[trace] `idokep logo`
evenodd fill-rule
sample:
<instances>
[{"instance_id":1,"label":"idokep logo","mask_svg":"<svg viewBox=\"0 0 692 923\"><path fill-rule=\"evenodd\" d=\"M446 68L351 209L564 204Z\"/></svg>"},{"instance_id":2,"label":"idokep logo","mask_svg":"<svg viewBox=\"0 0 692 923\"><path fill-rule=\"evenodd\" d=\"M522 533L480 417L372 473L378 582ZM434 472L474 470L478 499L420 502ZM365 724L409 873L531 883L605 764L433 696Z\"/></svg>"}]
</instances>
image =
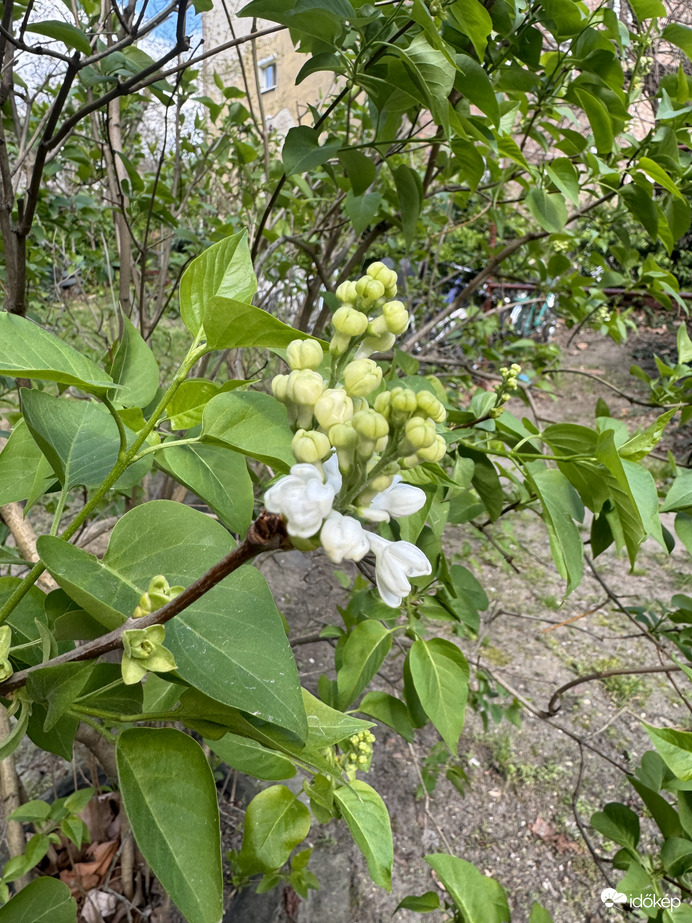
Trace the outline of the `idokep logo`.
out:
<instances>
[{"instance_id":1,"label":"idokep logo","mask_svg":"<svg viewBox=\"0 0 692 923\"><path fill-rule=\"evenodd\" d=\"M620 892L613 888L606 888L601 893L601 899L606 907L612 907L619 904L627 903L627 897L624 893Z\"/></svg>"}]
</instances>

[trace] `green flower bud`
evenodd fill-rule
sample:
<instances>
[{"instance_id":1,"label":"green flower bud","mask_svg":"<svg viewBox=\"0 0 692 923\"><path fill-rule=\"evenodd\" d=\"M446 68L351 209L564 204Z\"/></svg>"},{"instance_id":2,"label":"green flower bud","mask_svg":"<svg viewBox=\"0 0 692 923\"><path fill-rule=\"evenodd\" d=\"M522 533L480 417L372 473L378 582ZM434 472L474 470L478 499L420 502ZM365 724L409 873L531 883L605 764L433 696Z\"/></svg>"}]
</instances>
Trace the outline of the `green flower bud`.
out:
<instances>
[{"instance_id":1,"label":"green flower bud","mask_svg":"<svg viewBox=\"0 0 692 923\"><path fill-rule=\"evenodd\" d=\"M157 672L167 672L177 668L172 653L163 646L165 635L165 629L163 625L154 625L144 629L133 629L125 630L122 637L123 647L123 653L121 667L124 684L130 685L139 682L148 671Z\"/></svg>"},{"instance_id":2,"label":"green flower bud","mask_svg":"<svg viewBox=\"0 0 692 923\"><path fill-rule=\"evenodd\" d=\"M388 331L397 336L405 332L409 323L409 314L402 302L398 301L388 301L382 306L383 317Z\"/></svg>"},{"instance_id":3,"label":"green flower bud","mask_svg":"<svg viewBox=\"0 0 692 923\"><path fill-rule=\"evenodd\" d=\"M436 423L441 423L445 421L447 414L445 409L441 402L429 391L422 391L417 394L417 407L421 412L429 417Z\"/></svg>"},{"instance_id":4,"label":"green flower bud","mask_svg":"<svg viewBox=\"0 0 692 923\"><path fill-rule=\"evenodd\" d=\"M387 352L393 345L396 339L394 334L387 332L379 336L368 336L363 339L359 346L356 354L358 358L367 357L376 352Z\"/></svg>"},{"instance_id":5,"label":"green flower bud","mask_svg":"<svg viewBox=\"0 0 692 923\"><path fill-rule=\"evenodd\" d=\"M280 402L285 403L287 402L287 388L289 375L279 374L272 379L271 386L273 394Z\"/></svg>"},{"instance_id":6,"label":"green flower bud","mask_svg":"<svg viewBox=\"0 0 692 923\"><path fill-rule=\"evenodd\" d=\"M354 397L353 400L354 409L354 413L363 410L367 410L370 406L367 398L363 397Z\"/></svg>"},{"instance_id":7,"label":"green flower bud","mask_svg":"<svg viewBox=\"0 0 692 923\"><path fill-rule=\"evenodd\" d=\"M2 659L0 662L0 682L4 682L10 678L13 674L14 670L9 660L10 659Z\"/></svg>"},{"instance_id":8,"label":"green flower bud","mask_svg":"<svg viewBox=\"0 0 692 923\"><path fill-rule=\"evenodd\" d=\"M365 397L378 387L382 378L382 371L371 359L359 359L348 364L344 371L344 381L345 387L350 396Z\"/></svg>"},{"instance_id":9,"label":"green flower bud","mask_svg":"<svg viewBox=\"0 0 692 923\"><path fill-rule=\"evenodd\" d=\"M434 463L439 461L443 458L447 451L447 445L444 439L441 435L436 435L433 443L429 446L418 449L417 455L421 461Z\"/></svg>"},{"instance_id":10,"label":"green flower bud","mask_svg":"<svg viewBox=\"0 0 692 923\"><path fill-rule=\"evenodd\" d=\"M332 324L336 332L347 335L348 337L361 336L368 328L368 320L367 316L354 308L346 305L337 309L332 318Z\"/></svg>"},{"instance_id":11,"label":"green flower bud","mask_svg":"<svg viewBox=\"0 0 692 923\"><path fill-rule=\"evenodd\" d=\"M373 405L375 410L389 420L391 407L391 392L387 391L383 391L376 396Z\"/></svg>"},{"instance_id":12,"label":"green flower bud","mask_svg":"<svg viewBox=\"0 0 692 923\"><path fill-rule=\"evenodd\" d=\"M360 278L355 285L356 291L362 300L363 305L371 304L380 298L384 295L385 287L382 283L366 275Z\"/></svg>"},{"instance_id":13,"label":"green flower bud","mask_svg":"<svg viewBox=\"0 0 692 923\"><path fill-rule=\"evenodd\" d=\"M359 436L356 450L359 456L364 459L370 458L383 439L385 440L385 446L389 430L389 426L385 417L374 410L370 409L355 413L351 423Z\"/></svg>"},{"instance_id":14,"label":"green flower bud","mask_svg":"<svg viewBox=\"0 0 692 923\"><path fill-rule=\"evenodd\" d=\"M3 682L11 677L14 671L9 659L12 637L12 630L10 626L6 624L0 627L0 682Z\"/></svg>"},{"instance_id":15,"label":"green flower bud","mask_svg":"<svg viewBox=\"0 0 692 923\"><path fill-rule=\"evenodd\" d=\"M324 391L324 381L318 372L310 370L295 370L289 375L286 392L288 398L295 406L295 413L291 415L296 418L291 421L301 428L306 429L310 428L313 415L314 407Z\"/></svg>"},{"instance_id":16,"label":"green flower bud","mask_svg":"<svg viewBox=\"0 0 692 923\"><path fill-rule=\"evenodd\" d=\"M396 292L397 279L397 275L395 271L390 269L380 260L369 265L366 271L367 275L378 281L384 286L385 290L393 286Z\"/></svg>"},{"instance_id":17,"label":"green flower bud","mask_svg":"<svg viewBox=\"0 0 692 923\"><path fill-rule=\"evenodd\" d=\"M336 290L336 297L344 304L355 304L357 300L358 294L356 290L356 283L351 281L346 281L339 285Z\"/></svg>"},{"instance_id":18,"label":"green flower bud","mask_svg":"<svg viewBox=\"0 0 692 923\"><path fill-rule=\"evenodd\" d=\"M326 435L315 430L307 431L303 429L299 429L293 438L291 446L294 457L300 463L316 464L322 461L331 451L331 445L329 439Z\"/></svg>"},{"instance_id":19,"label":"green flower bud","mask_svg":"<svg viewBox=\"0 0 692 923\"><path fill-rule=\"evenodd\" d=\"M345 334L337 332L331 338L329 350L332 357L339 358L346 352L350 343L351 337Z\"/></svg>"},{"instance_id":20,"label":"green flower bud","mask_svg":"<svg viewBox=\"0 0 692 923\"><path fill-rule=\"evenodd\" d=\"M386 321L383 315L378 315L370 322L367 329L369 336L376 337L380 337L388 332Z\"/></svg>"},{"instance_id":21,"label":"green flower bud","mask_svg":"<svg viewBox=\"0 0 692 923\"><path fill-rule=\"evenodd\" d=\"M296 339L290 342L286 350L286 357L289 365L292 370L302 370L306 369L313 370L317 369L323 361L324 355L322 347L319 342L313 339Z\"/></svg>"},{"instance_id":22,"label":"green flower bud","mask_svg":"<svg viewBox=\"0 0 692 923\"><path fill-rule=\"evenodd\" d=\"M167 598L170 588L167 579L162 575L157 575L151 579L148 590L149 594L161 594Z\"/></svg>"},{"instance_id":23,"label":"green flower bud","mask_svg":"<svg viewBox=\"0 0 692 923\"><path fill-rule=\"evenodd\" d=\"M354 414L353 401L343 388L326 390L315 405L315 416L320 426L326 430L339 423L344 423L350 420Z\"/></svg>"},{"instance_id":24,"label":"green flower bud","mask_svg":"<svg viewBox=\"0 0 692 923\"><path fill-rule=\"evenodd\" d=\"M403 441L404 454L408 454L412 452L417 452L421 449L433 445L436 437L435 425L431 420L416 416L411 418L406 424L405 429L405 437Z\"/></svg>"},{"instance_id":25,"label":"green flower bud","mask_svg":"<svg viewBox=\"0 0 692 923\"><path fill-rule=\"evenodd\" d=\"M353 463L358 436L350 422L348 423L340 423L331 427L329 431L329 440L336 450L340 469L342 473L347 474L350 470Z\"/></svg>"},{"instance_id":26,"label":"green flower bud","mask_svg":"<svg viewBox=\"0 0 692 923\"><path fill-rule=\"evenodd\" d=\"M369 482L368 487L374 490L375 494L385 490L391 485L395 474L389 474L382 472L376 478Z\"/></svg>"},{"instance_id":27,"label":"green flower bud","mask_svg":"<svg viewBox=\"0 0 692 923\"><path fill-rule=\"evenodd\" d=\"M418 407L416 394L410 389L401 387L397 387L392 390L390 403L391 409L391 418L395 423L399 424L411 417Z\"/></svg>"}]
</instances>

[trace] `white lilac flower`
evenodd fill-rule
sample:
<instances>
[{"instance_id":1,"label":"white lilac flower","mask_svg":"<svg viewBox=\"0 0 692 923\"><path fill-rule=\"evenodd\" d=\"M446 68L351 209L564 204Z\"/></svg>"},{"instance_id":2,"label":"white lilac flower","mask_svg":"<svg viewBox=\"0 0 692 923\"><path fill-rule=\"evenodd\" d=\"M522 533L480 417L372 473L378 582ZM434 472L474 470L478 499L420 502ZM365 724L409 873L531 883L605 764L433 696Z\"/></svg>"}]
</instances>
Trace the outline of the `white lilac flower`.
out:
<instances>
[{"instance_id":1,"label":"white lilac flower","mask_svg":"<svg viewBox=\"0 0 692 923\"><path fill-rule=\"evenodd\" d=\"M380 522L385 522L392 518L407 517L417 512L425 505L426 497L424 491L417 487L403 483L400 475L396 475L391 485L376 495L367 508L359 510L361 516L371 521Z\"/></svg>"},{"instance_id":2,"label":"white lilac flower","mask_svg":"<svg viewBox=\"0 0 692 923\"><path fill-rule=\"evenodd\" d=\"M292 467L290 475L283 477L265 492L264 505L268 511L282 515L286 521L288 534L297 538L309 538L319 531L323 521L331 511L336 491L331 483L323 483L321 471L315 466L310 464L297 464Z\"/></svg>"},{"instance_id":3,"label":"white lilac flower","mask_svg":"<svg viewBox=\"0 0 692 923\"><path fill-rule=\"evenodd\" d=\"M333 510L325 521L320 534L320 542L330 560L337 564L344 560L359 561L367 554L370 549L369 537L358 520L352 517L343 515Z\"/></svg>"},{"instance_id":4,"label":"white lilac flower","mask_svg":"<svg viewBox=\"0 0 692 923\"><path fill-rule=\"evenodd\" d=\"M432 571L431 564L423 552L413 544L405 541L390 542L378 535L368 532L367 536L372 550L376 557L376 580L378 591L385 604L395 609L401 605L402 599L410 593L412 587L408 578L429 575Z\"/></svg>"},{"instance_id":5,"label":"white lilac flower","mask_svg":"<svg viewBox=\"0 0 692 923\"><path fill-rule=\"evenodd\" d=\"M340 470L338 457L336 452L333 452L331 456L323 462L323 467L326 483L332 487L334 491L336 497L341 489L343 478Z\"/></svg>"}]
</instances>

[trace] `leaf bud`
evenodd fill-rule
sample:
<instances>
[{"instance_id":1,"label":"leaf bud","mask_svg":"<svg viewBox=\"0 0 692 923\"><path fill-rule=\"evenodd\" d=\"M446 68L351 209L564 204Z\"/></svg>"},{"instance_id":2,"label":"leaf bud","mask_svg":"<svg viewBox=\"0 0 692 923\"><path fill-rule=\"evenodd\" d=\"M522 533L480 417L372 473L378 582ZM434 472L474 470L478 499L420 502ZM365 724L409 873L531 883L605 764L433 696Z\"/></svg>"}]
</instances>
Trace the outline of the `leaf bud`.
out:
<instances>
[{"instance_id":1,"label":"leaf bud","mask_svg":"<svg viewBox=\"0 0 692 923\"><path fill-rule=\"evenodd\" d=\"M322 347L317 340L311 339L296 339L290 342L286 350L286 356L288 364L292 370L317 369L323 361L324 355Z\"/></svg>"},{"instance_id":2,"label":"leaf bud","mask_svg":"<svg viewBox=\"0 0 692 923\"><path fill-rule=\"evenodd\" d=\"M417 406L420 411L429 417L436 423L441 423L445 421L447 414L443 405L430 391L422 391L417 394Z\"/></svg>"},{"instance_id":3,"label":"leaf bud","mask_svg":"<svg viewBox=\"0 0 692 923\"><path fill-rule=\"evenodd\" d=\"M299 429L294 436L291 445L292 451L294 456L299 463L305 463L314 465L330 454L332 448L328 437L324 434L314 430L307 431L303 429Z\"/></svg>"},{"instance_id":4,"label":"leaf bud","mask_svg":"<svg viewBox=\"0 0 692 923\"><path fill-rule=\"evenodd\" d=\"M409 314L403 303L399 301L387 301L382 308L382 315L388 331L397 336L405 332L409 323Z\"/></svg>"},{"instance_id":5,"label":"leaf bud","mask_svg":"<svg viewBox=\"0 0 692 923\"><path fill-rule=\"evenodd\" d=\"M380 384L382 377L382 370L371 359L359 359L348 364L344 371L344 381L345 387L350 396L359 397L365 397L373 392Z\"/></svg>"},{"instance_id":6,"label":"leaf bud","mask_svg":"<svg viewBox=\"0 0 692 923\"><path fill-rule=\"evenodd\" d=\"M344 389L339 388L335 389L327 389L316 403L314 414L320 426L326 430L339 423L344 423L350 420L354 414L353 402Z\"/></svg>"},{"instance_id":7,"label":"leaf bud","mask_svg":"<svg viewBox=\"0 0 692 923\"><path fill-rule=\"evenodd\" d=\"M348 337L361 336L368 328L368 319L366 315L352 307L344 305L335 312L332 318L332 324L336 332L347 335Z\"/></svg>"}]
</instances>

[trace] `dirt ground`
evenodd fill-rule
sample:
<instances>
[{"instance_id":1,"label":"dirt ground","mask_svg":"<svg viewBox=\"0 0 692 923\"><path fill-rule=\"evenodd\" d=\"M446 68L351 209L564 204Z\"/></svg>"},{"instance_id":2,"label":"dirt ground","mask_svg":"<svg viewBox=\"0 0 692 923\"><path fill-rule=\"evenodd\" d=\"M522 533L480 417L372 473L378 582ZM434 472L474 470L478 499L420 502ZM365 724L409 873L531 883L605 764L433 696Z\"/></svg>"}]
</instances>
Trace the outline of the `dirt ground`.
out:
<instances>
[{"instance_id":1,"label":"dirt ground","mask_svg":"<svg viewBox=\"0 0 692 923\"><path fill-rule=\"evenodd\" d=\"M592 923L605 919L599 893L608 884L592 859L580 829L581 824L600 855L610 851L588 827L591 813L613 799L636 805L636 796L623 775L609 760L631 771L649 745L639 719L667 726L683 721L675 690L662 675L625 677L582 685L565 695L559 716L546 721L524 710L520 729L506 722L485 728L480 716L469 709L456 763L469 777L463 794L447 780L443 763L433 793L417 797L427 758L439 739L431 727L417 733L413 746L379 726L372 770L366 778L383 796L392 817L395 857L392 894L372 885L364 861L343 824L314 825L308 841L314 848L310 866L322 885L296 907L285 893L229 895L225 920L241 923L378 923L424 919L441 923L443 913L420 916L404 910L391 917L404 895L440 889L424 859L425 854L447 851L468 860L499 880L507 892L514 923L527 923L534 900L543 904L557 923ZM587 568L583 584L563 603L564 587L554 571L542 522L529 512L496 523L484 537L470 526L451 527L448 539L450 554L474 572L491 598L477 638L460 641L471 664L488 672L507 690L506 705L514 695L541 711L555 689L578 675L625 664L658 665L656 651L636 623L618 610L613 596L625 606L653 606L692 584L688 553L676 548L670 557L649 540L631 575L627 560L610 551L598 558L598 573L612 596ZM344 594L325 557L292 552L267 557L260 563L295 638L311 634L337 618ZM620 348L585 331L566 350L566 366L595 374L632 393L639 384L626 373L630 363L651 364L652 352L670 349L671 334L649 332ZM592 421L597 397L607 400L612 414L627 419L632 429L650 422L657 413L631 404L591 378L567 373L556 384L556 398L537 392L533 401L540 420ZM232 774L227 778L221 807L225 850L238 847L243 807L258 789ZM304 685L315 693L320 674L334 675L330 641L297 645L295 652ZM20 767L28 790L44 789L54 771L26 747ZM400 675L401 662L394 656L374 686L389 691ZM181 919L173 908L158 912L159 923L177 923ZM690 442L686 432L675 432L670 438L678 451ZM510 407L519 417L531 413L517 402ZM580 735L593 750L578 745L569 733ZM298 792L301 775L287 783ZM565 346L566 331L557 334Z\"/></svg>"}]
</instances>

